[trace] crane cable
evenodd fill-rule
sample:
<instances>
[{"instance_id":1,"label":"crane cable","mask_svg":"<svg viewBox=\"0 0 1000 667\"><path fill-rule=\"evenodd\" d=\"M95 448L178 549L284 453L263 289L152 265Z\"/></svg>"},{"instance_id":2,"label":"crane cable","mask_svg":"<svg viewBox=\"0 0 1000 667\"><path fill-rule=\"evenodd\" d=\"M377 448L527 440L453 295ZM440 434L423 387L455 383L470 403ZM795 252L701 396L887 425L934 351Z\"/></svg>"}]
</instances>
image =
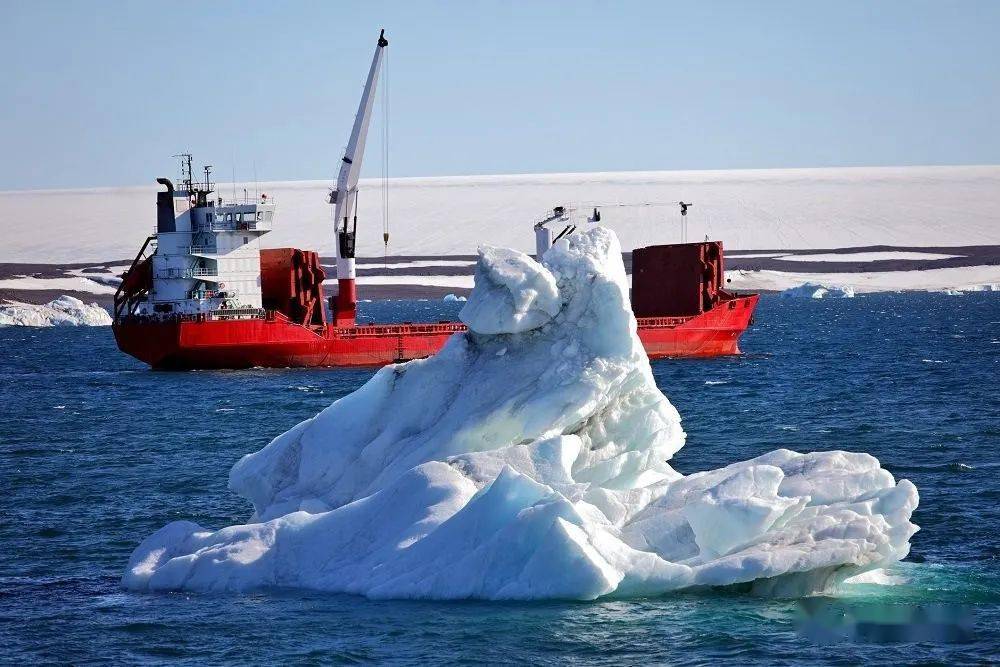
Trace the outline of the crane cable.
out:
<instances>
[{"instance_id":1,"label":"crane cable","mask_svg":"<svg viewBox=\"0 0 1000 667\"><path fill-rule=\"evenodd\" d=\"M389 158L389 55L387 50L384 55L384 77L381 100L382 112L382 165L381 186L384 253L384 266L387 265L387 253L389 238L389 195L388 182Z\"/></svg>"}]
</instances>

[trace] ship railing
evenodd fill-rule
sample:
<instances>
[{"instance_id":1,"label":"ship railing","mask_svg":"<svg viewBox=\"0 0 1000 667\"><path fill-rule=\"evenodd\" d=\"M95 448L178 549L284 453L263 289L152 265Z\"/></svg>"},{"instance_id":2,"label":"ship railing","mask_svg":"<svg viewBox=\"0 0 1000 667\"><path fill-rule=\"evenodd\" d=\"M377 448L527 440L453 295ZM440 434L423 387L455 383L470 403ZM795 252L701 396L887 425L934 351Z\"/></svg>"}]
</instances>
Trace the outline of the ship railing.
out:
<instances>
[{"instance_id":1,"label":"ship railing","mask_svg":"<svg viewBox=\"0 0 1000 667\"><path fill-rule=\"evenodd\" d=\"M272 223L263 221L251 221L241 222L237 221L231 222L221 221L214 221L210 223L203 223L196 225L196 231L270 231L272 228Z\"/></svg>"},{"instance_id":2,"label":"ship railing","mask_svg":"<svg viewBox=\"0 0 1000 667\"><path fill-rule=\"evenodd\" d=\"M168 313L134 314L125 316L120 319L142 323L194 322L235 320L240 319L268 319L268 311L262 308L245 307L247 308L224 308L204 313Z\"/></svg>"},{"instance_id":3,"label":"ship railing","mask_svg":"<svg viewBox=\"0 0 1000 667\"><path fill-rule=\"evenodd\" d=\"M218 253L216 246L209 246L205 245L201 246L197 245L192 245L187 248L187 254L192 255L198 254L209 255L213 255Z\"/></svg>"},{"instance_id":4,"label":"ship railing","mask_svg":"<svg viewBox=\"0 0 1000 667\"><path fill-rule=\"evenodd\" d=\"M212 204L217 208L223 208L247 206L271 206L276 204L276 200L269 196L263 198L250 196L244 199L232 199L218 198Z\"/></svg>"},{"instance_id":5,"label":"ship railing","mask_svg":"<svg viewBox=\"0 0 1000 667\"><path fill-rule=\"evenodd\" d=\"M223 290L215 290L201 289L199 290L192 290L187 293L187 298L193 300L220 299L235 299L239 297L239 292L227 289Z\"/></svg>"},{"instance_id":6,"label":"ship railing","mask_svg":"<svg viewBox=\"0 0 1000 667\"><path fill-rule=\"evenodd\" d=\"M244 307L246 308L224 308L206 313L206 319L213 320L252 319L266 319L267 311L262 308Z\"/></svg>"},{"instance_id":7,"label":"ship railing","mask_svg":"<svg viewBox=\"0 0 1000 667\"><path fill-rule=\"evenodd\" d=\"M459 322L418 323L403 322L391 324L361 325L350 327L335 327L339 334L347 337L356 336L362 336L381 335L387 333L399 333L399 330L405 328L406 334L431 334L454 333L466 331L467 326Z\"/></svg>"},{"instance_id":8,"label":"ship railing","mask_svg":"<svg viewBox=\"0 0 1000 667\"><path fill-rule=\"evenodd\" d=\"M158 272L156 277L162 279L187 279L199 277L218 277L218 270L215 268L195 268L191 269L169 269Z\"/></svg>"},{"instance_id":9,"label":"ship railing","mask_svg":"<svg viewBox=\"0 0 1000 667\"><path fill-rule=\"evenodd\" d=\"M642 327L676 327L692 319L695 316L678 316L676 317L636 317L637 323Z\"/></svg>"}]
</instances>

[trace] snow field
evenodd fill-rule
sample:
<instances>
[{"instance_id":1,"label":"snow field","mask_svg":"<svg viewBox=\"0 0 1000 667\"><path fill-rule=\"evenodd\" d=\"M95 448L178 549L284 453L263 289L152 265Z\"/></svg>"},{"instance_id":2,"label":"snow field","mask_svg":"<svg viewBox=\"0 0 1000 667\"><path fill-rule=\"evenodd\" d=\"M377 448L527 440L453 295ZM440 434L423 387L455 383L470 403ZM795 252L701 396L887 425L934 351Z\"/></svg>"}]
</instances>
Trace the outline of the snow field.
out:
<instances>
[{"instance_id":1,"label":"snow field","mask_svg":"<svg viewBox=\"0 0 1000 667\"><path fill-rule=\"evenodd\" d=\"M531 224L556 205L580 206L580 214L600 204L604 224L617 232L625 249L680 241L678 200L695 202L689 215L689 239L723 239L727 249L842 248L874 245L935 246L997 244L1000 225L1000 166L968 167L908 167L545 174L391 179L390 192L392 216L389 254L421 256L468 255L481 243L532 251L534 242ZM65 190L0 192L0 262L67 263L132 258L154 224L155 174L150 173L147 186ZM266 247L300 247L333 257L332 213L326 199L333 175L325 180L236 184L256 188L278 203L274 231L262 238ZM358 257L383 257L377 180L360 181Z\"/></svg>"}]
</instances>

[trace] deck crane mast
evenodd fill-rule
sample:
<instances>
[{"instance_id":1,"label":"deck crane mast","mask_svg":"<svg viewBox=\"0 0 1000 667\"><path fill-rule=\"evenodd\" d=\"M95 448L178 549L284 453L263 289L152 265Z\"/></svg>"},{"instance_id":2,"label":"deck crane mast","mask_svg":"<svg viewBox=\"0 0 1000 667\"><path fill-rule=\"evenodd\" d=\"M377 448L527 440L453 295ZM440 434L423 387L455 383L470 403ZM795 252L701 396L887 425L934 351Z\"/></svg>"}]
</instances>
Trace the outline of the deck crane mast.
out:
<instances>
[{"instance_id":1,"label":"deck crane mast","mask_svg":"<svg viewBox=\"0 0 1000 667\"><path fill-rule=\"evenodd\" d=\"M545 252L557 241L574 233L578 227L570 221L578 208L561 205L553 208L540 220L534 224L536 247L536 259L540 261ZM546 226L554 222L567 223L560 233L553 239L551 229ZM593 207L593 213L586 218L589 223L601 222L601 214L597 207Z\"/></svg>"},{"instance_id":2,"label":"deck crane mast","mask_svg":"<svg viewBox=\"0 0 1000 667\"><path fill-rule=\"evenodd\" d=\"M356 309L357 299L356 290L355 247L357 223L357 189L369 125L374 103L376 90L387 43L383 29L380 34L348 144L343 157L335 189L330 192L329 202L335 206L334 219L336 241L338 292L335 303L334 316L336 326L354 326L356 322Z\"/></svg>"}]
</instances>

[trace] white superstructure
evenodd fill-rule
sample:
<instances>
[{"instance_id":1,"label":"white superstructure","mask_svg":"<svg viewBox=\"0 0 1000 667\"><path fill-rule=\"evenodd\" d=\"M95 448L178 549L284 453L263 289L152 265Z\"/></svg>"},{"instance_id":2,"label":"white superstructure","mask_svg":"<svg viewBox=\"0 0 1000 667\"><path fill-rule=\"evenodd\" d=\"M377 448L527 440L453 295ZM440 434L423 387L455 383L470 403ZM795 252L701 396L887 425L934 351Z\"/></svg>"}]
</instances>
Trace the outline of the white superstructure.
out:
<instances>
[{"instance_id":1,"label":"white superstructure","mask_svg":"<svg viewBox=\"0 0 1000 667\"><path fill-rule=\"evenodd\" d=\"M242 201L229 201L210 197L213 191L209 168L205 167L205 183L194 183L191 177L191 156L183 155L182 182L177 189L165 178L157 180L168 189L158 194L157 207L156 249L152 257L152 287L145 301L137 306L136 313L145 315L193 314L238 310L249 312L262 308L260 253L260 236L271 230L275 207L266 195L248 196Z\"/></svg>"}]
</instances>

